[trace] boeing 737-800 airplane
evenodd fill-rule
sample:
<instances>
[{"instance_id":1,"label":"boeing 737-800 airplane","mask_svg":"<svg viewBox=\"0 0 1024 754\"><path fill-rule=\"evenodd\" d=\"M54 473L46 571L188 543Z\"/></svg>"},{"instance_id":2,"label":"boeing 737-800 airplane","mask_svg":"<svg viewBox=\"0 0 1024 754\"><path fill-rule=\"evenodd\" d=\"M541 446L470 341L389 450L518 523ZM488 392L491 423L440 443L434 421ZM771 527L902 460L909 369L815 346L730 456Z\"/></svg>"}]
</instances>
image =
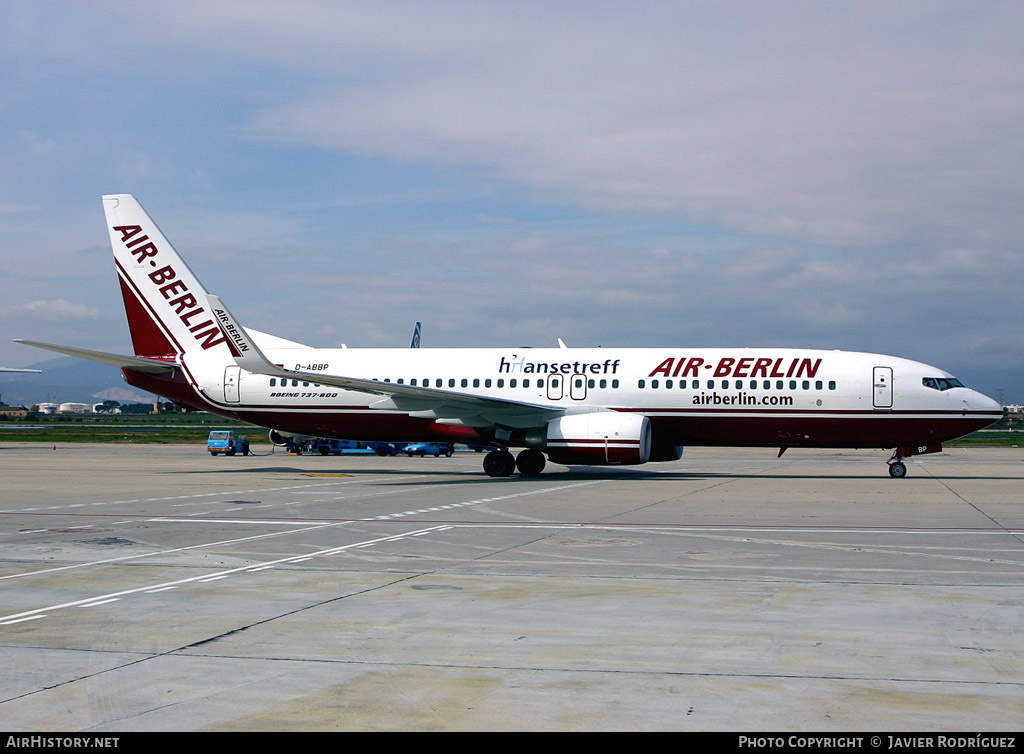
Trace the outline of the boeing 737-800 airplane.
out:
<instances>
[{"instance_id":1,"label":"boeing 737-800 airplane","mask_svg":"<svg viewBox=\"0 0 1024 754\"><path fill-rule=\"evenodd\" d=\"M374 441L435 441L498 445L484 460L484 471L493 477L540 474L547 460L566 465L638 464L679 459L685 445L753 446L833 448L894 448L888 467L893 478L906 475L904 457L941 450L941 443L986 426L1003 417L1001 406L940 369L905 359L877 354L795 349L652 348L318 349L245 328L218 298L207 291L133 196L113 195L102 198L135 353L133 357L28 341L20 342L121 367L126 382L188 407L240 419L284 433ZM522 448L515 458L509 448Z\"/></svg>"}]
</instances>

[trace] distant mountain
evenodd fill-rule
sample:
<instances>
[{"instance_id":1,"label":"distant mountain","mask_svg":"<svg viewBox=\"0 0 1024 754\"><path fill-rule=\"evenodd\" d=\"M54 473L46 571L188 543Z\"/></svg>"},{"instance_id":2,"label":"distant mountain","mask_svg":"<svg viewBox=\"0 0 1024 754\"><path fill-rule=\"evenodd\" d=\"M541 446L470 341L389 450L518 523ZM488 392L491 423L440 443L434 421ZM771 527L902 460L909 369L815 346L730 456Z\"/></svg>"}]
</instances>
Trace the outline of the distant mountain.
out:
<instances>
[{"instance_id":1,"label":"distant mountain","mask_svg":"<svg viewBox=\"0 0 1024 754\"><path fill-rule=\"evenodd\" d=\"M9 405L22 405L29 406L43 402L71 402L96 403L106 399L116 400L121 403L136 402L153 402L154 395L130 387L124 380L119 368L66 356L62 356L33 364L29 367L43 370L41 374L0 373L0 399Z\"/></svg>"}]
</instances>

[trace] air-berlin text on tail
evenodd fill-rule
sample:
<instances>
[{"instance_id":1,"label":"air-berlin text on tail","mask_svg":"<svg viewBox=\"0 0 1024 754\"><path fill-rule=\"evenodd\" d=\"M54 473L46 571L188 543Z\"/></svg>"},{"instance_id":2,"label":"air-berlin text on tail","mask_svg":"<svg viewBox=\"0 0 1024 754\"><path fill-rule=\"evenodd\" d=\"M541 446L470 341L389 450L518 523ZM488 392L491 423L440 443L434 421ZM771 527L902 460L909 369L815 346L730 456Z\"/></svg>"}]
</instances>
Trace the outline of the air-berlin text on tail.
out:
<instances>
[{"instance_id":1,"label":"air-berlin text on tail","mask_svg":"<svg viewBox=\"0 0 1024 754\"><path fill-rule=\"evenodd\" d=\"M205 350L226 341L226 337L217 324L209 315L200 316L206 311L170 265L159 266L156 258L159 254L159 249L142 230L141 226L135 225L113 226L113 230L121 233L121 240L134 257L136 264L143 265L146 261L155 269L147 274L150 280L158 289L163 297L173 309L173 312Z\"/></svg>"},{"instance_id":2,"label":"air-berlin text on tail","mask_svg":"<svg viewBox=\"0 0 1024 754\"><path fill-rule=\"evenodd\" d=\"M808 358L726 357L708 361L701 357L668 357L649 373L649 377L660 375L667 377L697 377L701 376L747 378L815 377L822 361L821 357L813 360Z\"/></svg>"}]
</instances>

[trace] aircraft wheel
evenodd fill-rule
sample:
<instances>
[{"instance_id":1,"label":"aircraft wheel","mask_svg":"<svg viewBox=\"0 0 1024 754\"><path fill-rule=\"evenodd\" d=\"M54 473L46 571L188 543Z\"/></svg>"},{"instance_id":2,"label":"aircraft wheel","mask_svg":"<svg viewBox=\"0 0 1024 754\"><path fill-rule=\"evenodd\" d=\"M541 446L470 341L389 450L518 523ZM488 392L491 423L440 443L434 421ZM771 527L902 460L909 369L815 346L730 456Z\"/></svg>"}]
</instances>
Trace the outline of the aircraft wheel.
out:
<instances>
[{"instance_id":1,"label":"aircraft wheel","mask_svg":"<svg viewBox=\"0 0 1024 754\"><path fill-rule=\"evenodd\" d=\"M543 470L546 464L546 459L544 455L541 451L534 449L525 449L519 453L516 459L516 466L522 476L535 476L540 474Z\"/></svg>"},{"instance_id":2,"label":"aircraft wheel","mask_svg":"<svg viewBox=\"0 0 1024 754\"><path fill-rule=\"evenodd\" d=\"M484 459L483 464L484 471L490 476L495 477L505 477L511 475L514 470L516 465L513 456L507 450L494 450L487 454Z\"/></svg>"},{"instance_id":3,"label":"aircraft wheel","mask_svg":"<svg viewBox=\"0 0 1024 754\"><path fill-rule=\"evenodd\" d=\"M905 478L907 471L906 465L900 461L895 461L889 465L889 473L892 478Z\"/></svg>"}]
</instances>

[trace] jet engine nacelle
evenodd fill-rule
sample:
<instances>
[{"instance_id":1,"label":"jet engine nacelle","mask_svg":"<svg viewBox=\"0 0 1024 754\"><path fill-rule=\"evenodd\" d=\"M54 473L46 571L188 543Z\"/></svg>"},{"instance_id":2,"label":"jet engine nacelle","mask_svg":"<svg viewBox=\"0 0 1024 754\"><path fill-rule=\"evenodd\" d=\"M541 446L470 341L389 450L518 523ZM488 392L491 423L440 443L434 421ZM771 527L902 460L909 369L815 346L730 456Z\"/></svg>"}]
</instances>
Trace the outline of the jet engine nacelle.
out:
<instances>
[{"instance_id":1,"label":"jet engine nacelle","mask_svg":"<svg viewBox=\"0 0 1024 754\"><path fill-rule=\"evenodd\" d=\"M652 447L649 462L656 462L678 461L682 458L684 450L683 446L659 444L655 443Z\"/></svg>"},{"instance_id":2,"label":"jet engine nacelle","mask_svg":"<svg viewBox=\"0 0 1024 754\"><path fill-rule=\"evenodd\" d=\"M568 415L549 421L542 437L533 437L529 445L545 450L552 462L569 465L574 464L598 465L647 463L651 456L651 424L647 417L639 414L614 412L596 412Z\"/></svg>"},{"instance_id":3,"label":"jet engine nacelle","mask_svg":"<svg viewBox=\"0 0 1024 754\"><path fill-rule=\"evenodd\" d=\"M274 429L269 430L269 439L272 444L276 446L286 446L299 441L305 436L291 434Z\"/></svg>"}]
</instances>

